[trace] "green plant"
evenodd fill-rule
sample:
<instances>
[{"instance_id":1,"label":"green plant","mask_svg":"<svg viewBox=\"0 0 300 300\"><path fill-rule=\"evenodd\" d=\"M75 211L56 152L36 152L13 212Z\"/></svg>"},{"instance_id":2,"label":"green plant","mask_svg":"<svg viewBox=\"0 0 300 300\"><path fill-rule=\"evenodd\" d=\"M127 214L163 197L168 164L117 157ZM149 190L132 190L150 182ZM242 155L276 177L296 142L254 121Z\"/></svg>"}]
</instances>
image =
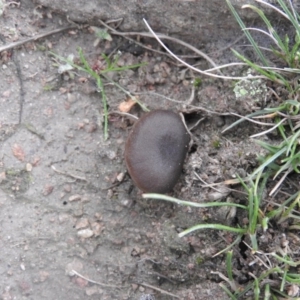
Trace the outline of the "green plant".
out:
<instances>
[{"instance_id":1,"label":"green plant","mask_svg":"<svg viewBox=\"0 0 300 300\"><path fill-rule=\"evenodd\" d=\"M69 55L67 59L54 53L49 51L50 54L60 61L65 63L65 65L57 64L60 69L61 73L66 71L70 73L74 76L71 70L75 69L86 73L94 79L101 94L103 110L104 124L104 139L106 140L108 137L108 111L107 98L104 87L103 80L109 81L115 86L122 90L128 96L139 104L144 111L148 111L145 105L142 104L137 98L132 95L117 83L111 80L106 74L109 72L118 72L139 67L145 65L144 63L131 65L127 66L119 67L117 63L119 58L118 56L112 60L108 56L103 55L106 65L105 69L101 70L96 70L90 65L85 57L81 48L78 49L79 59L79 64L74 63L74 59L73 55Z\"/></svg>"},{"instance_id":2,"label":"green plant","mask_svg":"<svg viewBox=\"0 0 300 300\"><path fill-rule=\"evenodd\" d=\"M178 236L182 237L197 230L209 229L220 230L238 234L233 243L215 255L219 255L226 252L226 268L227 276L217 272L212 272L217 274L229 285L230 289L223 283L220 284L231 299L240 299L252 290L255 299L261 299L262 293L265 299L278 299L278 295L287 297L286 291L291 285L300 284L300 275L290 271L291 268L296 268L300 265L300 261L294 261L292 255L287 251L266 253L259 249L257 238L257 232L265 232L267 228L264 224L268 224L271 219L278 218L280 222L284 221L287 217L294 218L292 211L296 204L299 205L300 193L294 195L276 209L266 215L259 208L263 199L263 192L270 174L260 172L256 177L255 183L251 181L247 186L241 178L240 180L248 194L248 206L233 203L219 202L199 203L184 201L164 195L156 194L143 194L143 198L168 201L180 205L203 208L222 206L234 206L245 211L249 222L243 227L232 227L221 224L198 224L181 232ZM234 253L231 249L241 242L241 238L248 237L251 242L250 248L253 259L262 262L264 269L258 277L250 273L254 280L245 286L241 286L234 277L232 258ZM272 283L274 284L270 285L268 278L273 277ZM199 264L199 258L195 263ZM276 281L277 285L273 286Z\"/></svg>"},{"instance_id":3,"label":"green plant","mask_svg":"<svg viewBox=\"0 0 300 300\"><path fill-rule=\"evenodd\" d=\"M260 74L275 82L285 86L290 92L295 92L299 88L292 85L290 78L291 73L299 73L298 67L299 69L300 41L300 28L299 23L300 19L299 15L295 10L291 1L288 0L290 8L286 4L284 0L277 0L277 2L280 6L282 10L271 4L261 0L255 0L258 2L269 7L277 12L291 22L295 30L294 43L291 43L288 36L281 37L274 28L271 23L262 10L252 5L244 5L243 8L249 8L256 12L264 22L268 31L256 28L247 28L234 8L229 0L226 1L235 18L246 35L262 65L253 62L235 50L232 50L236 56ZM271 67L271 63L263 53L260 47L252 36L250 31L258 31L264 34L274 42L274 47L270 50L285 63L288 67L283 69Z\"/></svg>"},{"instance_id":4,"label":"green plant","mask_svg":"<svg viewBox=\"0 0 300 300\"><path fill-rule=\"evenodd\" d=\"M290 41L287 35L281 37L274 29L271 23L265 15L262 10L252 5L244 5L243 8L250 8L259 15L267 27L268 32L257 28L247 28L231 4L229 0L226 0L234 16L250 42L260 62L256 64L233 49L234 54L258 73L279 85L283 85L289 93L289 99L281 102L277 107L260 110L241 118L226 129L227 130L246 120L272 127L253 136L258 137L273 132L277 133L277 144L260 140L255 140L265 151L258 158L259 166L246 178L240 180L248 196L248 205L243 209L249 221L247 225L242 228L231 228L218 224L200 224L181 232L178 236L183 236L196 230L210 228L234 232L238 234L236 240L223 251L217 253L227 252L226 261L226 269L227 277L222 274L217 273L226 283L221 285L231 299L242 299L251 289L254 299L277 299L284 297L295 296L300 282L300 275L294 272L292 268L298 268L300 263L288 247L288 241L283 236L281 246L278 250L267 253L259 247L257 235L266 232L270 225L270 220L275 220L278 225L290 219L288 231L300 229L300 217L298 211L300 204L300 192L289 196L282 204L272 203L276 207L268 211L264 211L260 208L266 206L264 194L268 191L267 184L278 180L269 194L271 196L275 194L291 173L300 173L300 134L299 111L300 105L298 101L299 83L293 78L299 73L300 37L299 15L294 9L291 1L287 1L289 8L283 0L276 0L281 9L261 0L256 1L272 8L291 22L295 30L294 41ZM233 253L230 249L240 242L242 237L248 236L251 244L247 246L254 261L258 260L263 264L259 275L249 274L253 279L247 286L239 286L233 277L232 260ZM269 37L274 43L274 47L270 50L288 66L283 69L272 67L268 57L264 55L262 48L256 43L250 32L253 30L261 32ZM273 122L266 123L258 122L258 118L266 120L273 120ZM268 281L269 277L273 279L272 285Z\"/></svg>"}]
</instances>

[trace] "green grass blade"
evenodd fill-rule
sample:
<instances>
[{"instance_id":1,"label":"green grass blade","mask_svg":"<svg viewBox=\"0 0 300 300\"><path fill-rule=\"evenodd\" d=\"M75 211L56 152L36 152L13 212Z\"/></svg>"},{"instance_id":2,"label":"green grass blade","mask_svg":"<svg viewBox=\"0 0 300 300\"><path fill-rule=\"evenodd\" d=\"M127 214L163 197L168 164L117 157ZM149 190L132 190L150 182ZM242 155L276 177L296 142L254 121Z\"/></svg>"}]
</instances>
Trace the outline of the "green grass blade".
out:
<instances>
[{"instance_id":1,"label":"green grass blade","mask_svg":"<svg viewBox=\"0 0 300 300\"><path fill-rule=\"evenodd\" d=\"M288 49L285 44L281 39L280 37L274 29L270 22L261 9L258 8L252 5L246 5L243 7L248 7L255 11L261 18L265 23L270 33L275 39L277 42L277 44L282 51L286 53L289 52Z\"/></svg>"},{"instance_id":2,"label":"green grass blade","mask_svg":"<svg viewBox=\"0 0 300 300\"><path fill-rule=\"evenodd\" d=\"M297 20L293 14L288 8L283 0L277 0L280 5L285 13L287 14L288 18L293 25L299 37L300 35L300 30L299 21L299 17L297 14L298 20Z\"/></svg>"},{"instance_id":3,"label":"green grass blade","mask_svg":"<svg viewBox=\"0 0 300 300\"><path fill-rule=\"evenodd\" d=\"M272 71L268 71L259 66L243 56L236 51L237 50L231 49L233 52L238 58L246 63L252 68L258 72L262 75L275 82L281 85L283 85L290 88L287 80L277 72Z\"/></svg>"},{"instance_id":4,"label":"green grass blade","mask_svg":"<svg viewBox=\"0 0 300 300\"><path fill-rule=\"evenodd\" d=\"M200 203L181 200L180 200L176 198L161 194L149 193L147 194L143 194L142 197L146 199L152 199L168 201L179 205L189 206L193 207L202 208L212 207L227 206L232 206L244 209L248 209L247 208L246 206L230 202L214 202Z\"/></svg>"},{"instance_id":5,"label":"green grass blade","mask_svg":"<svg viewBox=\"0 0 300 300\"><path fill-rule=\"evenodd\" d=\"M278 153L277 152L280 148L279 146L275 146L260 140L255 140L256 143L268 151L272 154Z\"/></svg>"},{"instance_id":6,"label":"green grass blade","mask_svg":"<svg viewBox=\"0 0 300 300\"><path fill-rule=\"evenodd\" d=\"M264 296L264 300L269 300L271 296L270 289L270 284L266 284L265 287Z\"/></svg>"},{"instance_id":7,"label":"green grass blade","mask_svg":"<svg viewBox=\"0 0 300 300\"><path fill-rule=\"evenodd\" d=\"M223 283L220 283L220 286L226 293L230 298L232 300L237 300L237 299L229 290Z\"/></svg>"},{"instance_id":8,"label":"green grass blade","mask_svg":"<svg viewBox=\"0 0 300 300\"><path fill-rule=\"evenodd\" d=\"M256 278L254 278L254 296L255 300L259 300L260 295L259 280Z\"/></svg>"},{"instance_id":9,"label":"green grass blade","mask_svg":"<svg viewBox=\"0 0 300 300\"><path fill-rule=\"evenodd\" d=\"M244 32L249 41L253 47L256 53L260 59L264 66L269 66L268 62L259 48L259 47L248 30L244 30L246 29L246 27L244 23L241 19L239 15L235 9L232 5L230 1L231 0L226 0L227 4L229 7L235 18L240 26Z\"/></svg>"},{"instance_id":10,"label":"green grass blade","mask_svg":"<svg viewBox=\"0 0 300 300\"><path fill-rule=\"evenodd\" d=\"M226 265L227 275L230 281L233 281L232 264L232 259L233 251L231 250L232 251L228 251L226 257Z\"/></svg>"},{"instance_id":11,"label":"green grass blade","mask_svg":"<svg viewBox=\"0 0 300 300\"><path fill-rule=\"evenodd\" d=\"M223 249L217 253L212 256L215 257L223 253L228 251L235 245L239 243L240 243L242 236L243 235L238 235L234 241L225 248Z\"/></svg>"},{"instance_id":12,"label":"green grass blade","mask_svg":"<svg viewBox=\"0 0 300 300\"><path fill-rule=\"evenodd\" d=\"M251 177L253 177L260 172L262 172L265 168L266 167L271 163L273 162L285 152L286 150L287 149L283 148L276 153L267 159L266 158L265 162L260 165L251 175Z\"/></svg>"},{"instance_id":13,"label":"green grass blade","mask_svg":"<svg viewBox=\"0 0 300 300\"><path fill-rule=\"evenodd\" d=\"M179 237L182 237L194 231L204 229L211 229L227 231L237 233L242 234L246 233L246 230L241 228L236 228L227 226L220 224L199 224L185 230L178 234Z\"/></svg>"}]
</instances>

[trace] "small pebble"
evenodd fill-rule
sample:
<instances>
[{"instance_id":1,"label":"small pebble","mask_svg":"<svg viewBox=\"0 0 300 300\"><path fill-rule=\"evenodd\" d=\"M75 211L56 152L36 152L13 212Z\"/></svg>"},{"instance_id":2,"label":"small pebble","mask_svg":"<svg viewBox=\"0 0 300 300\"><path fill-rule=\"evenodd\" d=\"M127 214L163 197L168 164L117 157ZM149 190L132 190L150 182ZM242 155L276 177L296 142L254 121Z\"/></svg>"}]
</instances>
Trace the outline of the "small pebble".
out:
<instances>
[{"instance_id":1,"label":"small pebble","mask_svg":"<svg viewBox=\"0 0 300 300\"><path fill-rule=\"evenodd\" d=\"M75 228L77 229L81 229L86 228L89 226L89 222L87 218L81 218L81 219L77 221Z\"/></svg>"},{"instance_id":2,"label":"small pebble","mask_svg":"<svg viewBox=\"0 0 300 300\"><path fill-rule=\"evenodd\" d=\"M70 184L68 184L64 185L64 188L63 188L65 192L69 193L70 191L71 193L72 188Z\"/></svg>"},{"instance_id":3,"label":"small pebble","mask_svg":"<svg viewBox=\"0 0 300 300\"><path fill-rule=\"evenodd\" d=\"M70 202L77 201L81 200L81 196L77 194L70 196L69 199Z\"/></svg>"},{"instance_id":4,"label":"small pebble","mask_svg":"<svg viewBox=\"0 0 300 300\"><path fill-rule=\"evenodd\" d=\"M27 172L31 172L33 167L30 163L27 163L26 166L26 170Z\"/></svg>"},{"instance_id":5,"label":"small pebble","mask_svg":"<svg viewBox=\"0 0 300 300\"><path fill-rule=\"evenodd\" d=\"M97 222L93 222L91 225L93 232L95 237L100 236L100 235L104 229L104 226L101 224Z\"/></svg>"},{"instance_id":6,"label":"small pebble","mask_svg":"<svg viewBox=\"0 0 300 300\"><path fill-rule=\"evenodd\" d=\"M94 232L90 229L81 229L83 230L79 230L77 233L78 236L82 238L89 238L93 236L94 234Z\"/></svg>"},{"instance_id":7,"label":"small pebble","mask_svg":"<svg viewBox=\"0 0 300 300\"><path fill-rule=\"evenodd\" d=\"M121 201L121 205L125 207L130 208L133 204L133 200L129 199L122 199Z\"/></svg>"},{"instance_id":8,"label":"small pebble","mask_svg":"<svg viewBox=\"0 0 300 300\"><path fill-rule=\"evenodd\" d=\"M54 188L55 187L49 184L46 184L44 187L42 194L45 196L47 196L53 192Z\"/></svg>"},{"instance_id":9,"label":"small pebble","mask_svg":"<svg viewBox=\"0 0 300 300\"><path fill-rule=\"evenodd\" d=\"M120 182L122 182L125 176L125 173L119 173L117 176L117 180Z\"/></svg>"},{"instance_id":10,"label":"small pebble","mask_svg":"<svg viewBox=\"0 0 300 300\"><path fill-rule=\"evenodd\" d=\"M45 271L40 271L39 274L39 281L42 282L46 281L48 279L49 275L49 273Z\"/></svg>"},{"instance_id":11,"label":"small pebble","mask_svg":"<svg viewBox=\"0 0 300 300\"><path fill-rule=\"evenodd\" d=\"M84 287L88 286L88 282L87 280L80 277L77 277L75 280L76 285L80 287L80 288L84 288Z\"/></svg>"}]
</instances>

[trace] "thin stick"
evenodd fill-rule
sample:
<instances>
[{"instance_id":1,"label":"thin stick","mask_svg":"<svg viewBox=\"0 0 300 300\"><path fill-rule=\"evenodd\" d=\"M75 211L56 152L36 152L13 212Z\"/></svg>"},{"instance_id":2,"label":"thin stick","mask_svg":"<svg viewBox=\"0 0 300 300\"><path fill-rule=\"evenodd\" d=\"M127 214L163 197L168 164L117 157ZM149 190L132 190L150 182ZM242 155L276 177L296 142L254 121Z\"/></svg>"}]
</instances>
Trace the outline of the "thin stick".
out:
<instances>
[{"instance_id":1,"label":"thin stick","mask_svg":"<svg viewBox=\"0 0 300 300\"><path fill-rule=\"evenodd\" d=\"M128 286L119 286L107 284L95 281L87 278L77 272L77 271L74 270L70 271L79 277L86 280L91 283L92 283L105 287L116 288L120 289L121 288L128 288Z\"/></svg>"},{"instance_id":2,"label":"thin stick","mask_svg":"<svg viewBox=\"0 0 300 300\"><path fill-rule=\"evenodd\" d=\"M55 166L53 165L51 165L51 167L56 173L67 176L74 178L78 180L86 181L88 180L84 177L82 177L75 175L71 174L61 171L57 170Z\"/></svg>"},{"instance_id":3,"label":"thin stick","mask_svg":"<svg viewBox=\"0 0 300 300\"><path fill-rule=\"evenodd\" d=\"M147 287L160 292L162 294L168 295L174 297L178 299L180 299L180 297L176 295L161 289L149 284L142 282L144 283L139 283L139 285L141 285L145 287Z\"/></svg>"},{"instance_id":4,"label":"thin stick","mask_svg":"<svg viewBox=\"0 0 300 300\"><path fill-rule=\"evenodd\" d=\"M273 5L271 5L271 4L261 0L254 0L257 2L267 6L275 10L276 11L288 20L290 21L290 20L287 14L286 14L282 11ZM248 7L246 6L248 5L244 5L244 6L241 7L243 8Z\"/></svg>"},{"instance_id":5,"label":"thin stick","mask_svg":"<svg viewBox=\"0 0 300 300\"><path fill-rule=\"evenodd\" d=\"M165 45L160 39L158 35L154 32L145 19L143 19L146 25L149 30L153 35L156 39L169 54L182 64L193 70L198 73L209 76L217 78L228 79L233 79L235 80L240 79L238 80L245 79L249 79L249 78L253 79L260 78L264 78L266 79L268 77L262 76L254 76L248 77L250 76L240 77L235 77L219 75L206 72L196 68L189 64L184 61L177 56L167 47ZM215 63L214 66L216 67Z\"/></svg>"},{"instance_id":6,"label":"thin stick","mask_svg":"<svg viewBox=\"0 0 300 300\"><path fill-rule=\"evenodd\" d=\"M273 196L273 195L277 190L282 183L285 179L287 175L291 173L292 169L293 168L289 168L285 173L283 176L277 183L274 187L269 194L269 196ZM275 177L272 179L275 179L276 175Z\"/></svg>"},{"instance_id":7,"label":"thin stick","mask_svg":"<svg viewBox=\"0 0 300 300\"><path fill-rule=\"evenodd\" d=\"M182 45L190 49L207 60L209 62L213 65L211 66L217 67L213 60L204 53L198 49L191 45L185 42L175 38L162 34L157 34L156 36L163 39L167 39ZM104 22L100 20L101 21L99 22L113 32L110 32L115 35L125 36L132 35L148 37L153 38L157 38L153 34L145 32L121 32L117 31L113 28L109 26ZM149 49L152 50L154 49Z\"/></svg>"},{"instance_id":8,"label":"thin stick","mask_svg":"<svg viewBox=\"0 0 300 300\"><path fill-rule=\"evenodd\" d=\"M267 32L258 28L254 28L248 27L250 28L245 28L242 30L248 30L248 31L250 30L257 31L266 35L271 39L272 39L275 44L279 47L277 40L270 34Z\"/></svg>"},{"instance_id":9,"label":"thin stick","mask_svg":"<svg viewBox=\"0 0 300 300\"><path fill-rule=\"evenodd\" d=\"M251 138L253 138L264 135L272 131L281 125L282 123L286 121L285 117L284 119L281 120L281 121L271 128L265 131L261 132L257 134L252 135Z\"/></svg>"},{"instance_id":10,"label":"thin stick","mask_svg":"<svg viewBox=\"0 0 300 300\"><path fill-rule=\"evenodd\" d=\"M268 123L257 121L254 120L245 116L241 116L241 115L235 113L231 113L231 115L237 116L243 119L247 120L256 124L266 126L270 126L270 127L274 125L275 124ZM226 130L223 130L225 131L222 131L223 134Z\"/></svg>"},{"instance_id":11,"label":"thin stick","mask_svg":"<svg viewBox=\"0 0 300 300\"><path fill-rule=\"evenodd\" d=\"M227 188L227 191L230 192L234 192L239 193L243 195L247 195L247 193L242 191L237 190L235 189ZM207 183L202 179L201 178L195 171L194 173L199 180L204 183L204 185L200 185L205 188L205 187L209 187L209 184ZM210 188L220 193L224 194L224 192L218 190L212 186L210 186ZM224 182L225 184L227 183L225 182Z\"/></svg>"},{"instance_id":12,"label":"thin stick","mask_svg":"<svg viewBox=\"0 0 300 300\"><path fill-rule=\"evenodd\" d=\"M68 26L70 27L65 27L56 29L45 33L42 33L24 40L16 42L0 47L0 53L6 50L8 50L19 46L29 42L35 41L42 38L58 33L63 31L72 29L79 28L75 26Z\"/></svg>"}]
</instances>

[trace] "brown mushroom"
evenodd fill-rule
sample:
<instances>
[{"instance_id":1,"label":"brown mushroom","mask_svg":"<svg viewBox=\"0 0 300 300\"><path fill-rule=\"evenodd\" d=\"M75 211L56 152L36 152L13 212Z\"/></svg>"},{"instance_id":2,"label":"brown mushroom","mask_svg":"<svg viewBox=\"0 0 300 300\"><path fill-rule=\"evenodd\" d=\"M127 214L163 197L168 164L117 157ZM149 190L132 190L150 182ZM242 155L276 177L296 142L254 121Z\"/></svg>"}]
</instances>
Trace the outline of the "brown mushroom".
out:
<instances>
[{"instance_id":1,"label":"brown mushroom","mask_svg":"<svg viewBox=\"0 0 300 300\"><path fill-rule=\"evenodd\" d=\"M125 148L125 159L128 171L136 186L144 192L166 193L171 191L177 182L182 171L182 167L187 153L190 137L179 115L169 110L156 110L142 116L135 124L127 140Z\"/></svg>"}]
</instances>

